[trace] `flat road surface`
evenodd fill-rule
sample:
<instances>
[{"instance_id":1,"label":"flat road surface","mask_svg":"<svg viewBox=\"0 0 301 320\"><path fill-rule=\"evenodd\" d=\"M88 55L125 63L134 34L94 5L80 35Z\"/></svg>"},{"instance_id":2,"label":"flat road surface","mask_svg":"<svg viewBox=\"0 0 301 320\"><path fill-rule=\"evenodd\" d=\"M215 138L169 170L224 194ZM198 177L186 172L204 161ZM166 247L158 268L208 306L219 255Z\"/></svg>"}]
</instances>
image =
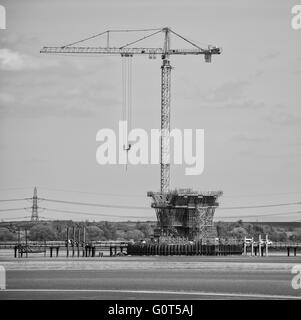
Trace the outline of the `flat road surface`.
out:
<instances>
[{"instance_id":1,"label":"flat road surface","mask_svg":"<svg viewBox=\"0 0 301 320\"><path fill-rule=\"evenodd\" d=\"M7 299L152 299L247 299L301 299L301 289L292 289L292 278L297 275L292 273L292 266L301 265L301 257L244 257L240 256L218 257L195 256L115 257L93 258L54 258L34 257L18 259L2 256L0 251L0 265L6 268L6 290L0 290L0 300Z\"/></svg>"}]
</instances>

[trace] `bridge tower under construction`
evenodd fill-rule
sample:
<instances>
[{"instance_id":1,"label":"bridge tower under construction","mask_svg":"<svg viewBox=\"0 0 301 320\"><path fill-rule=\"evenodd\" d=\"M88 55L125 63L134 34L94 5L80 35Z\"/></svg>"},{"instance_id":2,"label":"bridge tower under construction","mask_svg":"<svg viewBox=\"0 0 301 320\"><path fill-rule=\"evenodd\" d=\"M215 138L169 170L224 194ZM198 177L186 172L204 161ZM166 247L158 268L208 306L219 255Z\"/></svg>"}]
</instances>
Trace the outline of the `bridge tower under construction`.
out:
<instances>
[{"instance_id":1,"label":"bridge tower under construction","mask_svg":"<svg viewBox=\"0 0 301 320\"><path fill-rule=\"evenodd\" d=\"M169 193L153 192L148 192L147 195L153 199L152 207L155 209L157 218L157 227L154 233L154 237L161 240L160 242L177 240L190 241L209 240L216 237L216 230L214 226L213 220L215 209L218 205L217 198L222 195L222 191L215 191L199 192L188 189L181 189L168 192Z\"/></svg>"}]
</instances>

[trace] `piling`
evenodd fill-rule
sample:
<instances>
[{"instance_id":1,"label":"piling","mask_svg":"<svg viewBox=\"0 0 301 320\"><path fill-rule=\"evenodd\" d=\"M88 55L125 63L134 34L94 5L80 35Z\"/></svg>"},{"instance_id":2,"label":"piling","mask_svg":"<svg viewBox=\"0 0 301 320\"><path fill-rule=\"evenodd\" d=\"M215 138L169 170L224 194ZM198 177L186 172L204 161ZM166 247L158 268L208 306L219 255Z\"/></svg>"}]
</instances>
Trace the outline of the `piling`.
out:
<instances>
[{"instance_id":1,"label":"piling","mask_svg":"<svg viewBox=\"0 0 301 320\"><path fill-rule=\"evenodd\" d=\"M25 229L25 237L26 251L26 258L28 258L28 248L27 233L27 229Z\"/></svg>"},{"instance_id":2,"label":"piling","mask_svg":"<svg viewBox=\"0 0 301 320\"><path fill-rule=\"evenodd\" d=\"M260 257L262 253L261 248L261 235L259 235L258 248L258 256Z\"/></svg>"},{"instance_id":3,"label":"piling","mask_svg":"<svg viewBox=\"0 0 301 320\"><path fill-rule=\"evenodd\" d=\"M73 225L73 236L72 251L72 257L76 256L75 255L75 241L76 243L75 236L75 228Z\"/></svg>"},{"instance_id":4,"label":"piling","mask_svg":"<svg viewBox=\"0 0 301 320\"><path fill-rule=\"evenodd\" d=\"M247 250L246 237L244 237L244 248L243 252L244 250L244 255L247 255Z\"/></svg>"},{"instance_id":5,"label":"piling","mask_svg":"<svg viewBox=\"0 0 301 320\"><path fill-rule=\"evenodd\" d=\"M67 227L67 238L66 253L66 257L69 257L69 227Z\"/></svg>"},{"instance_id":6,"label":"piling","mask_svg":"<svg viewBox=\"0 0 301 320\"><path fill-rule=\"evenodd\" d=\"M20 228L18 228L18 249L19 247L18 254L18 258L20 258L20 242L21 244L20 237Z\"/></svg>"},{"instance_id":7,"label":"piling","mask_svg":"<svg viewBox=\"0 0 301 320\"><path fill-rule=\"evenodd\" d=\"M80 228L78 228L78 236L77 251L77 256L80 257Z\"/></svg>"},{"instance_id":8,"label":"piling","mask_svg":"<svg viewBox=\"0 0 301 320\"><path fill-rule=\"evenodd\" d=\"M86 239L86 230L84 226L83 231L83 257L85 257L85 247L86 243L85 245Z\"/></svg>"},{"instance_id":9,"label":"piling","mask_svg":"<svg viewBox=\"0 0 301 320\"><path fill-rule=\"evenodd\" d=\"M265 255L268 256L269 255L268 244L269 240L268 239L268 234L266 234L266 239L265 243L266 241L265 246L266 244L265 248L266 250Z\"/></svg>"}]
</instances>

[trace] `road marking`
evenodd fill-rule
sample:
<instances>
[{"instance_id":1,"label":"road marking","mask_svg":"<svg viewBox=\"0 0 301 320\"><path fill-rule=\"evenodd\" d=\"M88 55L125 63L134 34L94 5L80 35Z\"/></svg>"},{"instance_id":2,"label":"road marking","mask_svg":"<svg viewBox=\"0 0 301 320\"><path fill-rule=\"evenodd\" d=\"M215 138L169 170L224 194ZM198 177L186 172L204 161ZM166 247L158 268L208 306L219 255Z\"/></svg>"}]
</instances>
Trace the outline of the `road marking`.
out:
<instances>
[{"instance_id":1,"label":"road marking","mask_svg":"<svg viewBox=\"0 0 301 320\"><path fill-rule=\"evenodd\" d=\"M301 301L301 296L283 295L258 294L234 293L213 292L193 291L171 291L149 290L126 290L104 289L8 289L2 290L0 292L77 292L90 293L88 292L95 293L127 293L150 294L161 294L184 295L189 295L193 296L197 295L202 296L231 297L253 298L272 299L300 299Z\"/></svg>"}]
</instances>

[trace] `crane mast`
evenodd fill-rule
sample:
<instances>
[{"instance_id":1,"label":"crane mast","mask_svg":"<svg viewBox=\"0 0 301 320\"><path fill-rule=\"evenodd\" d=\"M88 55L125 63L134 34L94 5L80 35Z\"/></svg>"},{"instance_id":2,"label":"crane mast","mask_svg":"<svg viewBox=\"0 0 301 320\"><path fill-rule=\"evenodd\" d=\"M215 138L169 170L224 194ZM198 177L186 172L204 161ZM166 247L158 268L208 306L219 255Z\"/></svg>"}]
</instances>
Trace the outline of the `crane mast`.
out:
<instances>
[{"instance_id":1,"label":"crane mast","mask_svg":"<svg viewBox=\"0 0 301 320\"><path fill-rule=\"evenodd\" d=\"M211 62L211 56L214 54L221 54L221 49L214 46L208 46L208 48L204 49L175 32L168 27L157 29L147 29L155 32L135 41L119 47L110 47L110 33L115 32L138 31L143 31L141 30L109 30L88 38L76 42L65 46L57 47L43 47L40 52L43 53L66 54L113 54L124 56L132 56L136 54L143 55L149 55L150 58L160 55L162 59L161 72L161 136L160 140L161 144L160 163L160 191L162 195L167 194L170 188L170 115L171 93L171 74L170 55L204 55L205 59L205 62ZM164 42L163 47L155 48L131 47L129 46L159 33L163 31L164 37ZM107 47L74 47L74 44L77 44L106 34ZM170 41L170 37L171 33L192 45L195 48L187 49L177 49L171 48Z\"/></svg>"},{"instance_id":2,"label":"crane mast","mask_svg":"<svg viewBox=\"0 0 301 320\"><path fill-rule=\"evenodd\" d=\"M161 152L160 167L161 172L160 177L160 189L161 193L167 193L169 189L170 185L170 120L171 86L171 67L168 53L170 48L170 41L169 28L165 28L164 31L165 35L164 42L164 53L162 57L163 62L161 68Z\"/></svg>"}]
</instances>

